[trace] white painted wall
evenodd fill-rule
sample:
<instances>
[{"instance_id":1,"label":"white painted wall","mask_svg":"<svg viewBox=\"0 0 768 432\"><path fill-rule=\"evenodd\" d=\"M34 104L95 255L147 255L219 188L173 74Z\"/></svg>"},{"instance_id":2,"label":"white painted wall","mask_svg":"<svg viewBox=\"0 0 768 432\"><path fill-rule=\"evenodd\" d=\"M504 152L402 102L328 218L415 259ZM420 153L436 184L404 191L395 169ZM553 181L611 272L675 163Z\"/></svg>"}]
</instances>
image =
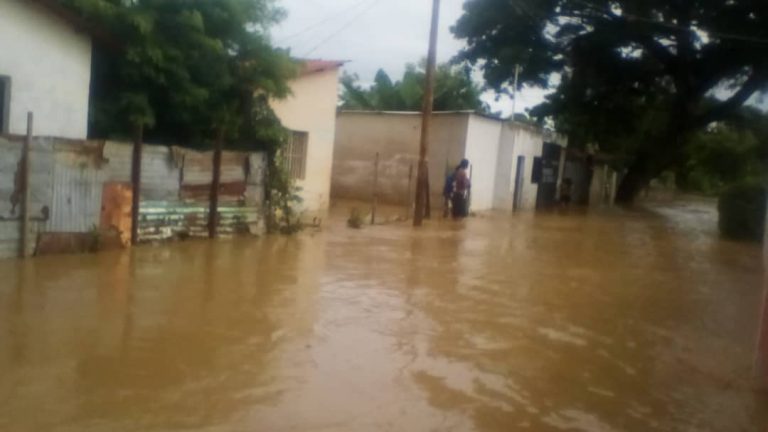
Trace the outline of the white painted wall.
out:
<instances>
[{"instance_id":1,"label":"white painted wall","mask_svg":"<svg viewBox=\"0 0 768 432\"><path fill-rule=\"evenodd\" d=\"M32 111L35 116L35 135L71 138L85 138L87 134L92 43L89 36L78 32L70 25L33 2L25 0L0 0L0 76L11 76L9 134L26 134L27 111Z\"/></svg>"},{"instance_id":2,"label":"white painted wall","mask_svg":"<svg viewBox=\"0 0 768 432\"><path fill-rule=\"evenodd\" d=\"M302 189L301 195L303 199L302 210L311 216L321 215L328 211L330 200L331 174L332 170L336 127L336 114L338 98L338 69L334 69L302 76L291 82L292 96L282 100L273 101L271 105L284 127L297 131L308 132L308 143L306 173L305 179L296 183Z\"/></svg>"},{"instance_id":3,"label":"white painted wall","mask_svg":"<svg viewBox=\"0 0 768 432\"><path fill-rule=\"evenodd\" d=\"M543 148L543 136L540 132L529 126L516 123L508 123L503 126L499 148L496 178L496 190L494 196L494 208L504 210L513 210L513 198L517 169L518 157L522 155L525 159L525 170L523 178L523 189L520 210L534 210L536 206L536 199L538 191L538 185L531 182L534 158L542 156Z\"/></svg>"},{"instance_id":4,"label":"white painted wall","mask_svg":"<svg viewBox=\"0 0 768 432\"><path fill-rule=\"evenodd\" d=\"M511 211L513 207L512 200L512 196L514 184L513 171L513 163L514 141L512 129L504 125L501 129L499 145L498 144L497 165L495 175L494 202L494 208L497 209Z\"/></svg>"},{"instance_id":5,"label":"white painted wall","mask_svg":"<svg viewBox=\"0 0 768 432\"><path fill-rule=\"evenodd\" d=\"M474 115L469 118L465 156L472 163L472 184L471 211L486 211L494 208L494 194L499 146L502 130L502 122Z\"/></svg>"}]
</instances>

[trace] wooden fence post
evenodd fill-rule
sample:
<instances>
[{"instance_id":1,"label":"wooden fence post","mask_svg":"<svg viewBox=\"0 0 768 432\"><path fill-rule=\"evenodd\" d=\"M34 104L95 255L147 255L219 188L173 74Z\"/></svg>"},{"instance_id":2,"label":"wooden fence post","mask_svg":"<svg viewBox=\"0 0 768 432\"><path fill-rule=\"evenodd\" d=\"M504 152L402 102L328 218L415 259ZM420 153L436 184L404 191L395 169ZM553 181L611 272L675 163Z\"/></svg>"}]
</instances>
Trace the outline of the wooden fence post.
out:
<instances>
[{"instance_id":1,"label":"wooden fence post","mask_svg":"<svg viewBox=\"0 0 768 432\"><path fill-rule=\"evenodd\" d=\"M131 174L132 195L131 218L131 244L135 246L139 243L139 221L140 209L141 187L142 166L143 144L143 124L140 123L135 126L135 132L133 148Z\"/></svg>"},{"instance_id":2,"label":"wooden fence post","mask_svg":"<svg viewBox=\"0 0 768 432\"><path fill-rule=\"evenodd\" d=\"M407 214L410 215L410 212L413 211L413 195L412 191L413 179L413 174L414 168L412 162L409 167L408 182L408 188L406 192L406 196Z\"/></svg>"},{"instance_id":3,"label":"wooden fence post","mask_svg":"<svg viewBox=\"0 0 768 432\"><path fill-rule=\"evenodd\" d=\"M32 112L28 112L27 119L27 132L22 149L20 172L21 176L20 180L21 196L21 212L22 214L20 228L20 257L25 258L30 257L29 246L30 200L30 149L32 141L34 116Z\"/></svg>"},{"instance_id":4,"label":"wooden fence post","mask_svg":"<svg viewBox=\"0 0 768 432\"><path fill-rule=\"evenodd\" d=\"M216 239L218 232L218 208L220 188L221 178L221 164L224 133L223 126L219 131L215 144L213 159L213 175L210 192L210 201L208 227L209 239Z\"/></svg>"},{"instance_id":5,"label":"wooden fence post","mask_svg":"<svg viewBox=\"0 0 768 432\"><path fill-rule=\"evenodd\" d=\"M768 208L766 214L766 228L763 248L763 285L764 291L758 343L755 364L755 373L757 384L761 390L768 391Z\"/></svg>"},{"instance_id":6,"label":"wooden fence post","mask_svg":"<svg viewBox=\"0 0 768 432\"><path fill-rule=\"evenodd\" d=\"M423 219L431 219L431 207L432 209L431 200L431 189L429 176L427 173L427 177L424 181L424 189L425 187L424 194L425 194L424 199L424 208Z\"/></svg>"},{"instance_id":7,"label":"wooden fence post","mask_svg":"<svg viewBox=\"0 0 768 432\"><path fill-rule=\"evenodd\" d=\"M374 168L373 188L372 193L372 204L371 221L371 225L374 225L376 221L376 216L378 201L378 178L379 170L380 154L377 152L375 157Z\"/></svg>"}]
</instances>

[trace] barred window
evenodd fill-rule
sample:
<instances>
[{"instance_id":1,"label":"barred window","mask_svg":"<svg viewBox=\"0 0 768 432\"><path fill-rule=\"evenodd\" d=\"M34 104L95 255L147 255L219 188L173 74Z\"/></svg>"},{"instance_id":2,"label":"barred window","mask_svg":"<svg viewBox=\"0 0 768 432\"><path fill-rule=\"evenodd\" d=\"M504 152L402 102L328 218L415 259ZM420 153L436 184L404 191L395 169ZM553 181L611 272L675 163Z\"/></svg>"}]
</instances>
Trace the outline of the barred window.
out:
<instances>
[{"instance_id":1,"label":"barred window","mask_svg":"<svg viewBox=\"0 0 768 432\"><path fill-rule=\"evenodd\" d=\"M308 132L290 131L289 133L289 137L285 151L285 158L284 158L287 170L292 179L299 180L304 180L306 173L307 148L308 140Z\"/></svg>"}]
</instances>

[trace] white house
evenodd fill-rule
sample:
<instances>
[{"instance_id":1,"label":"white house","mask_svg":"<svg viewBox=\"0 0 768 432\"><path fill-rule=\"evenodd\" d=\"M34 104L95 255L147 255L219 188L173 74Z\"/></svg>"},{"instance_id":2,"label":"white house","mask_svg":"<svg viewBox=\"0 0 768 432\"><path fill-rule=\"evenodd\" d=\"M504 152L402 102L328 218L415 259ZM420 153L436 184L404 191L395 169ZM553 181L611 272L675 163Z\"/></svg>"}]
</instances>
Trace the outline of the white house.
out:
<instances>
[{"instance_id":1,"label":"white house","mask_svg":"<svg viewBox=\"0 0 768 432\"><path fill-rule=\"evenodd\" d=\"M434 113L429 147L430 190L433 208L442 205L442 190L445 178L464 157L471 161L472 190L471 205L473 211L530 209L554 200L561 171L559 167L563 140L548 136L539 128L464 111ZM382 201L397 204L409 203L413 198L421 122L421 114L413 112L380 112L344 111L338 114L331 196L338 199L369 200L372 194L375 157L379 153L378 196ZM553 154L545 155L545 148L554 149Z\"/></svg>"},{"instance_id":2,"label":"white house","mask_svg":"<svg viewBox=\"0 0 768 432\"><path fill-rule=\"evenodd\" d=\"M292 95L286 99L273 101L270 105L284 126L292 132L291 141L286 150L286 157L289 171L301 190L300 194L303 198L302 209L308 216L321 215L328 210L330 202L330 189L336 126L336 114L338 103L338 75L343 62L318 60L303 60L301 75L290 83Z\"/></svg>"},{"instance_id":3,"label":"white house","mask_svg":"<svg viewBox=\"0 0 768 432\"><path fill-rule=\"evenodd\" d=\"M0 93L0 133L22 134L26 132L28 111L35 114L35 134L68 138L85 138L87 134L92 45L92 38L89 30L77 17L61 7L55 0L0 0Z\"/></svg>"}]
</instances>

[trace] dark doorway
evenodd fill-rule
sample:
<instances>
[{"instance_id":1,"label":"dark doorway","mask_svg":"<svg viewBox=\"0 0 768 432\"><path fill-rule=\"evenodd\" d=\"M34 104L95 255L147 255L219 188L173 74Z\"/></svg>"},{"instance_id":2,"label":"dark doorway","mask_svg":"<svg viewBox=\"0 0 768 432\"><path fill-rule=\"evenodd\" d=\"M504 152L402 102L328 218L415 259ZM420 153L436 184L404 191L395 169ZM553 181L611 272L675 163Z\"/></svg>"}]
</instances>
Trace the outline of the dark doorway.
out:
<instances>
[{"instance_id":1,"label":"dark doorway","mask_svg":"<svg viewBox=\"0 0 768 432\"><path fill-rule=\"evenodd\" d=\"M10 78L6 76L0 76L0 134L5 134L9 133L9 118L10 112L9 108L10 100Z\"/></svg>"},{"instance_id":2,"label":"dark doorway","mask_svg":"<svg viewBox=\"0 0 768 432\"><path fill-rule=\"evenodd\" d=\"M538 209L552 207L557 203L557 190L559 179L562 148L558 145L553 143L544 143L542 156L539 167L540 172L538 174L535 182L539 184L536 205Z\"/></svg>"},{"instance_id":3,"label":"dark doorway","mask_svg":"<svg viewBox=\"0 0 768 432\"><path fill-rule=\"evenodd\" d=\"M518 211L522 206L523 191L525 175L525 156L518 156L514 189L513 202L513 210Z\"/></svg>"}]
</instances>

